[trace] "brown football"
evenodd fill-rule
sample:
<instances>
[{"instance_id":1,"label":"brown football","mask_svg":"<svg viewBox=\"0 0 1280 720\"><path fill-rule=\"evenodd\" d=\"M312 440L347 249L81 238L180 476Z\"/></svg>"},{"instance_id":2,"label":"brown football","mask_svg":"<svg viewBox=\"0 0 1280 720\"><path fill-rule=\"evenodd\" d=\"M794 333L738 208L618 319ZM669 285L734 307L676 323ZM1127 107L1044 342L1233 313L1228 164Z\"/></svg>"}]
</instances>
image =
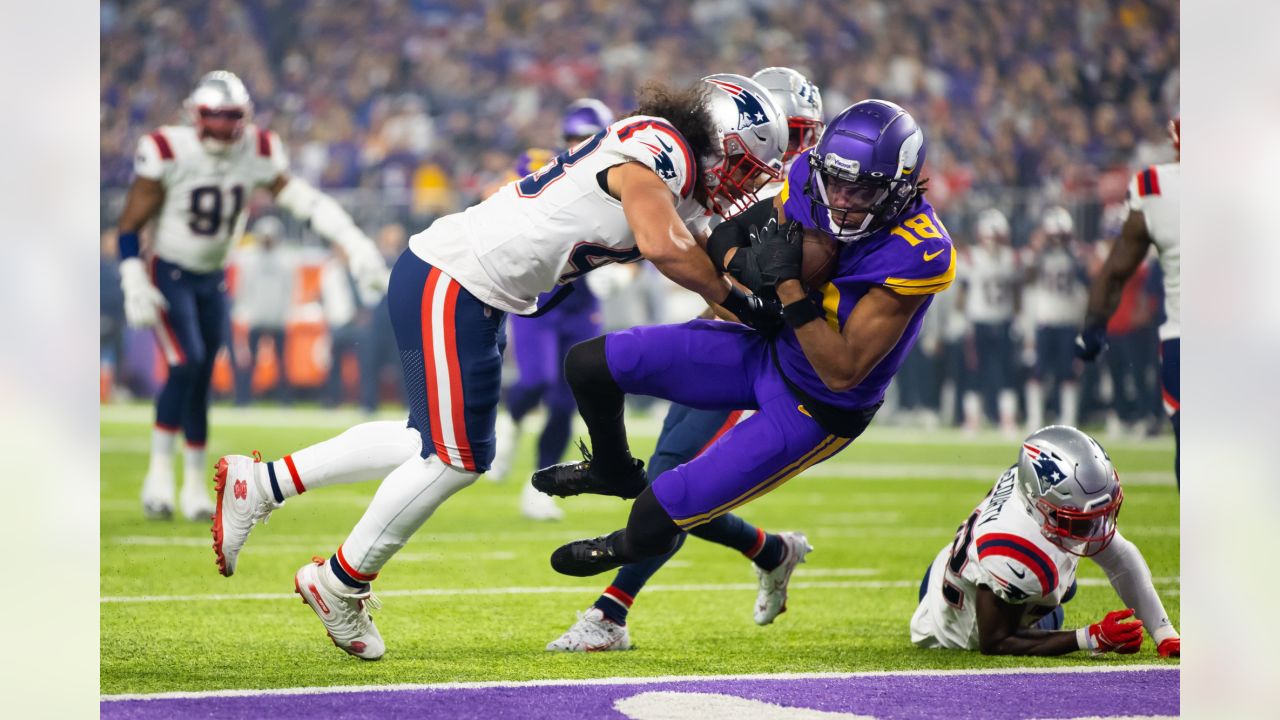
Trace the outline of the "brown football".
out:
<instances>
[{"instance_id":1,"label":"brown football","mask_svg":"<svg viewBox=\"0 0 1280 720\"><path fill-rule=\"evenodd\" d=\"M819 288L830 280L836 268L839 248L839 243L827 233L806 229L804 233L801 275L803 285L810 290Z\"/></svg>"}]
</instances>

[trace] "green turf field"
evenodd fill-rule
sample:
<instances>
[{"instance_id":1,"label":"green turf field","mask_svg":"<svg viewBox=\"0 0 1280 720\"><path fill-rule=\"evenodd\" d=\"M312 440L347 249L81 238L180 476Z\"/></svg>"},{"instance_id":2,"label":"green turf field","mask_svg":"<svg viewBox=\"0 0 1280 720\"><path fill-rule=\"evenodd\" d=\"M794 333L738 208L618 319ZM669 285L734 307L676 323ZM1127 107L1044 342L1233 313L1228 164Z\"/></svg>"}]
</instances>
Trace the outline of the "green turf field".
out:
<instances>
[{"instance_id":1,"label":"green turf field","mask_svg":"<svg viewBox=\"0 0 1280 720\"><path fill-rule=\"evenodd\" d=\"M602 534L624 524L627 502L586 496L562 501L567 520L550 524L523 520L517 510L518 485L480 481L445 504L383 572L375 587L385 606L375 617L389 648L383 661L367 664L332 646L315 617L292 592L292 574L313 555L330 555L359 517L377 483L324 488L292 500L250 536L233 579L217 575L208 524L143 520L137 498L148 457L151 413L145 406L103 408L101 471L101 691L105 694L215 689L556 678L1062 665L1068 663L1161 663L1149 640L1140 655L1092 660L1080 654L1060 659L985 658L975 653L915 650L906 630L925 567L1016 454L1017 443L989 436L875 427L842 454L742 509L744 517L771 530L802 529L816 548L793 578L788 611L769 627L751 622L755 578L748 561L733 551L692 539L637 600L629 620L635 651L564 656L543 651L593 601L610 576L577 580L555 574L547 564L551 550L567 540ZM1144 552L1175 626L1179 623L1179 510L1171 470L1173 447L1168 437L1150 442L1106 443L1127 487L1120 527ZM209 458L259 449L268 460L333 435L360 418L349 412L218 409L213 416ZM1095 620L1121 604L1097 567L1084 560L1081 591L1067 607L1068 627ZM633 451L648 455L661 418L633 424ZM532 465L532 437L527 432L515 475L526 477Z\"/></svg>"}]
</instances>

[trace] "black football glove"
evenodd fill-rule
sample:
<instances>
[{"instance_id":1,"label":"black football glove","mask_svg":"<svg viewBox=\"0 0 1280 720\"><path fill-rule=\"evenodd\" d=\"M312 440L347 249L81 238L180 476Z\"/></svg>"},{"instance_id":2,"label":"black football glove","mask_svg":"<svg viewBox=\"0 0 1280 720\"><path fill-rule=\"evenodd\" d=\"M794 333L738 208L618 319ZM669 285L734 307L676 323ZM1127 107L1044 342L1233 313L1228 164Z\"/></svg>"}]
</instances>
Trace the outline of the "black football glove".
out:
<instances>
[{"instance_id":1,"label":"black football glove","mask_svg":"<svg viewBox=\"0 0 1280 720\"><path fill-rule=\"evenodd\" d=\"M752 228L749 234L752 252L757 256L764 287L773 288L787 280L800 278L803 258L803 232L798 222L790 222L786 228L779 228L776 219L772 219L760 229Z\"/></svg>"},{"instance_id":2,"label":"black football glove","mask_svg":"<svg viewBox=\"0 0 1280 720\"><path fill-rule=\"evenodd\" d=\"M753 294L749 295L734 286L724 301L719 304L734 315L743 323L770 338L777 334L784 325L781 303L776 299L763 297Z\"/></svg>"}]
</instances>

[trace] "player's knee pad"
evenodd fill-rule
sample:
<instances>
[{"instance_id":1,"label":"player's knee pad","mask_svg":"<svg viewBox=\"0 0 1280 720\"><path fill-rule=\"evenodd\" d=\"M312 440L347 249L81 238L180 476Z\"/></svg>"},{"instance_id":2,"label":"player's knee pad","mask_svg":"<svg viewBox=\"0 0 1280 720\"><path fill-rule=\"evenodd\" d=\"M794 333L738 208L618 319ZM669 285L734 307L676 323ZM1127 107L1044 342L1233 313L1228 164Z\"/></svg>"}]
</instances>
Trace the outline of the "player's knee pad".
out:
<instances>
[{"instance_id":1,"label":"player's knee pad","mask_svg":"<svg viewBox=\"0 0 1280 720\"><path fill-rule=\"evenodd\" d=\"M438 490L447 497L474 483L481 473L472 471L447 463L438 455L433 454L423 460L428 468L434 468L439 470L437 479L432 482L439 483ZM438 473L433 473L434 477Z\"/></svg>"},{"instance_id":2,"label":"player's knee pad","mask_svg":"<svg viewBox=\"0 0 1280 720\"><path fill-rule=\"evenodd\" d=\"M566 381L576 390L611 390L616 392L620 390L610 373L605 352L605 337L601 336L573 346L566 355L564 367Z\"/></svg>"}]
</instances>

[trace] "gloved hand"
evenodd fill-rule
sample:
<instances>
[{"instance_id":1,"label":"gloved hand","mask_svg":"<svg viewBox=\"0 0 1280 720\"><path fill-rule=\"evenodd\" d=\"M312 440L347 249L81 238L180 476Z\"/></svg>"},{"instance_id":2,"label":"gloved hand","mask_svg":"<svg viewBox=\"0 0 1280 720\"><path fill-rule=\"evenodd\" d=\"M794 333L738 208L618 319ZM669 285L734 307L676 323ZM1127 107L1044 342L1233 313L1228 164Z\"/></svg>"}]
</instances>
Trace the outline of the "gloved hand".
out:
<instances>
[{"instance_id":1,"label":"gloved hand","mask_svg":"<svg viewBox=\"0 0 1280 720\"><path fill-rule=\"evenodd\" d=\"M1157 650L1159 655L1163 658L1180 658L1180 637L1171 637L1164 640L1158 644Z\"/></svg>"},{"instance_id":2,"label":"gloved hand","mask_svg":"<svg viewBox=\"0 0 1280 720\"><path fill-rule=\"evenodd\" d=\"M389 272L385 261L373 242L364 236L360 240L347 243L345 248L350 272L359 286L371 294L379 296L387 291Z\"/></svg>"},{"instance_id":3,"label":"gloved hand","mask_svg":"<svg viewBox=\"0 0 1280 720\"><path fill-rule=\"evenodd\" d=\"M1077 356L1087 362L1093 361L1108 348L1105 324L1088 324L1080 331L1075 340Z\"/></svg>"},{"instance_id":4,"label":"gloved hand","mask_svg":"<svg viewBox=\"0 0 1280 720\"><path fill-rule=\"evenodd\" d=\"M722 307L731 312L743 323L755 329L767 337L772 337L783 327L782 308L781 303L775 299L769 299L753 294L749 295L734 287L730 291L728 296L720 303Z\"/></svg>"},{"instance_id":5,"label":"gloved hand","mask_svg":"<svg viewBox=\"0 0 1280 720\"><path fill-rule=\"evenodd\" d=\"M1136 614L1132 608L1108 613L1101 622L1088 626L1086 633L1088 647L1081 648L1091 650L1096 654L1114 651L1121 654L1130 654L1138 652L1142 644L1144 627L1141 620L1124 621Z\"/></svg>"},{"instance_id":6,"label":"gloved hand","mask_svg":"<svg viewBox=\"0 0 1280 720\"><path fill-rule=\"evenodd\" d=\"M754 292L771 291L779 284L786 280L800 278L803 258L803 233L798 223L790 223L785 230L779 229L776 219L771 219L762 227L752 226L748 232L749 247L740 249L728 265L729 272L744 285Z\"/></svg>"},{"instance_id":7,"label":"gloved hand","mask_svg":"<svg viewBox=\"0 0 1280 720\"><path fill-rule=\"evenodd\" d=\"M161 312L169 307L162 293L158 290L149 277L142 260L136 257L131 257L120 262L121 287L124 293L124 306L127 323L132 327L139 328L153 327L159 323Z\"/></svg>"}]
</instances>

